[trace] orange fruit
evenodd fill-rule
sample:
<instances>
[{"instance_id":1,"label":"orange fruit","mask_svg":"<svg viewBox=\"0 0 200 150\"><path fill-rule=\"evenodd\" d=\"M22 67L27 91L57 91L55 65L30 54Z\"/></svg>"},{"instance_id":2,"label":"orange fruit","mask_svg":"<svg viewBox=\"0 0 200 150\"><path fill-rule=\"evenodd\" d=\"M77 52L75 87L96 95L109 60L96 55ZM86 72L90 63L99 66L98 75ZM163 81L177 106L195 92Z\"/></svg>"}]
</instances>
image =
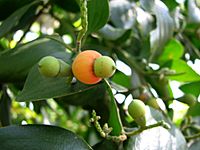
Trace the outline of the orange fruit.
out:
<instances>
[{"instance_id":1,"label":"orange fruit","mask_svg":"<svg viewBox=\"0 0 200 150\"><path fill-rule=\"evenodd\" d=\"M83 83L88 84L95 84L101 81L103 79L101 78L96 76L94 72L94 61L98 58L102 56L101 54L96 51L92 50L87 50L78 54L74 60L72 64L72 70L73 74L76 78L78 80Z\"/></svg>"}]
</instances>

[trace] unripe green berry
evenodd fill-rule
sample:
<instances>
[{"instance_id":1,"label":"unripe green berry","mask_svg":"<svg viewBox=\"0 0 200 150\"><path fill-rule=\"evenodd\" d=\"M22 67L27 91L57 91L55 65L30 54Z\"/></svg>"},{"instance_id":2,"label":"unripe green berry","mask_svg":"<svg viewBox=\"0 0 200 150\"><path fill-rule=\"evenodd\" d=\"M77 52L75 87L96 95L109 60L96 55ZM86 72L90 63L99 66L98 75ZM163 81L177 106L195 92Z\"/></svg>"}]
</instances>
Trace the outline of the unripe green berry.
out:
<instances>
[{"instance_id":1,"label":"unripe green berry","mask_svg":"<svg viewBox=\"0 0 200 150\"><path fill-rule=\"evenodd\" d=\"M63 61L64 60L59 59L58 60L60 64L60 68L59 72L57 76L60 77L65 77L70 75L71 73L71 66Z\"/></svg>"},{"instance_id":2,"label":"unripe green berry","mask_svg":"<svg viewBox=\"0 0 200 150\"><path fill-rule=\"evenodd\" d=\"M178 101L188 104L190 106L194 106L196 104L196 100L197 101L195 96L191 94L186 94L184 95L176 100L178 100Z\"/></svg>"},{"instance_id":3,"label":"unripe green berry","mask_svg":"<svg viewBox=\"0 0 200 150\"><path fill-rule=\"evenodd\" d=\"M40 60L38 64L39 70L39 72L43 75L47 77L56 77L59 72L60 67L60 63L59 63L58 59L54 58L56 57L51 56L47 56L45 57L44 57Z\"/></svg>"},{"instance_id":4,"label":"unripe green berry","mask_svg":"<svg viewBox=\"0 0 200 150\"><path fill-rule=\"evenodd\" d=\"M156 109L160 109L160 105L159 107L157 100L155 98L151 98L147 100L146 104L151 107Z\"/></svg>"},{"instance_id":5,"label":"unripe green berry","mask_svg":"<svg viewBox=\"0 0 200 150\"><path fill-rule=\"evenodd\" d=\"M38 64L39 72L43 75L47 77L63 77L67 76L71 73L71 69L70 65L64 62L63 60L55 58L56 57L51 56L47 56L45 57L44 57L40 60Z\"/></svg>"},{"instance_id":6,"label":"unripe green berry","mask_svg":"<svg viewBox=\"0 0 200 150\"><path fill-rule=\"evenodd\" d=\"M139 126L144 127L146 126L146 120L145 116L146 112L145 105L141 100L134 99L129 105L128 107L128 111L130 115L135 121Z\"/></svg>"},{"instance_id":7,"label":"unripe green berry","mask_svg":"<svg viewBox=\"0 0 200 150\"><path fill-rule=\"evenodd\" d=\"M114 73L116 69L116 67L115 63L110 57L106 56L102 56L98 58L97 58L94 63L94 72L97 77L106 78L107 78L111 77Z\"/></svg>"}]
</instances>

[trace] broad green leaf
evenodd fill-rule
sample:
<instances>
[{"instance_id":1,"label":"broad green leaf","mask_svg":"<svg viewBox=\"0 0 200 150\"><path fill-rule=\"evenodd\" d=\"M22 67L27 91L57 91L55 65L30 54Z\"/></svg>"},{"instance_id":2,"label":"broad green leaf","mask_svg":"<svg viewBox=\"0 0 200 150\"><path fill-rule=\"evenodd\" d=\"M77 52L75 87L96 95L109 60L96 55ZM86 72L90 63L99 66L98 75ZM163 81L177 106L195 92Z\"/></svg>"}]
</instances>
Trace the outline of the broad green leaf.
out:
<instances>
[{"instance_id":1,"label":"broad green leaf","mask_svg":"<svg viewBox=\"0 0 200 150\"><path fill-rule=\"evenodd\" d=\"M173 126L172 122L164 117L161 112L158 111L151 108L149 113L149 111L148 110L147 117L147 124L152 124L156 122L157 121L164 120L172 127L169 129L168 130L162 127L158 127L143 131L143 132L135 136L131 137L128 141L127 145L127 150L143 150L147 149L158 150L185 150L189 149L187 147L186 141L180 130L174 125Z\"/></svg>"},{"instance_id":2,"label":"broad green leaf","mask_svg":"<svg viewBox=\"0 0 200 150\"><path fill-rule=\"evenodd\" d=\"M174 80L180 81L183 82L189 82L200 81L200 75L199 75L189 66L188 65L185 61L181 60L174 60L170 61L168 64L167 62L167 67L168 67L173 70L175 70L177 74L181 74L180 75L176 75L168 77L169 79Z\"/></svg>"},{"instance_id":3,"label":"broad green leaf","mask_svg":"<svg viewBox=\"0 0 200 150\"><path fill-rule=\"evenodd\" d=\"M24 1L20 0L1 0L0 3L0 15L1 13L0 18L1 21L4 20L12 14L13 12L27 4L31 4L30 3L34 1L32 0L28 0Z\"/></svg>"},{"instance_id":4,"label":"broad green leaf","mask_svg":"<svg viewBox=\"0 0 200 150\"><path fill-rule=\"evenodd\" d=\"M196 1L194 0L188 0L188 19L190 23L195 23L199 24L200 22L200 9L197 5Z\"/></svg>"},{"instance_id":5,"label":"broad green leaf","mask_svg":"<svg viewBox=\"0 0 200 150\"><path fill-rule=\"evenodd\" d=\"M1 128L0 129L0 137L1 149L6 150L24 150L28 149L33 150L78 150L90 150L92 149L88 144L75 134L72 132L68 130L58 127L54 126L42 125L26 125L22 126L12 126Z\"/></svg>"},{"instance_id":6,"label":"broad green leaf","mask_svg":"<svg viewBox=\"0 0 200 150\"><path fill-rule=\"evenodd\" d=\"M88 30L87 32L88 34L96 31L103 27L107 22L108 21L109 13L109 5L108 0L89 0L88 3Z\"/></svg>"},{"instance_id":7,"label":"broad green leaf","mask_svg":"<svg viewBox=\"0 0 200 150\"><path fill-rule=\"evenodd\" d=\"M152 13L156 16L156 25L157 25L156 29L152 30L150 34L151 48L152 56L151 54L150 60L152 60L157 57L162 53L162 50L165 45L172 36L173 35L174 25L173 19L171 17L169 13L169 11L167 7L162 1L158 0L157 1L151 0L152 1L146 0L140 0L140 1L142 5L146 10Z\"/></svg>"},{"instance_id":8,"label":"broad green leaf","mask_svg":"<svg viewBox=\"0 0 200 150\"><path fill-rule=\"evenodd\" d=\"M108 150L114 150L118 149L118 148L117 144L109 140L104 140L98 143L93 146L93 149L98 150L103 150L101 149Z\"/></svg>"},{"instance_id":9,"label":"broad green leaf","mask_svg":"<svg viewBox=\"0 0 200 150\"><path fill-rule=\"evenodd\" d=\"M116 40L121 37L123 36L123 35L126 31L125 29L117 28L114 27L108 24L107 23L104 27L99 30L100 35L104 38L108 40Z\"/></svg>"},{"instance_id":10,"label":"broad green leaf","mask_svg":"<svg viewBox=\"0 0 200 150\"><path fill-rule=\"evenodd\" d=\"M4 21L3 22L0 27L0 37L2 37L9 32L15 27L19 24L20 20L27 12L31 7L34 7L39 5L43 3L42 2L41 0L38 0L33 2L29 4L28 4L17 10Z\"/></svg>"},{"instance_id":11,"label":"broad green leaf","mask_svg":"<svg viewBox=\"0 0 200 150\"><path fill-rule=\"evenodd\" d=\"M189 150L198 150L200 147L200 141L199 140L193 143L192 144L189 148Z\"/></svg>"},{"instance_id":12,"label":"broad green leaf","mask_svg":"<svg viewBox=\"0 0 200 150\"><path fill-rule=\"evenodd\" d=\"M39 73L37 65L35 65L30 71L26 81L23 89L19 95L16 97L17 101L30 101L41 100L51 98L56 98L66 96L72 94L77 94L84 91L92 88L98 85L90 86L89 86L79 83L79 82L72 84L67 83L68 78L66 77L48 78L43 76Z\"/></svg>"},{"instance_id":13,"label":"broad green leaf","mask_svg":"<svg viewBox=\"0 0 200 150\"><path fill-rule=\"evenodd\" d=\"M170 10L174 10L178 5L177 1L175 0L164 0L163 2L165 3Z\"/></svg>"},{"instance_id":14,"label":"broad green leaf","mask_svg":"<svg viewBox=\"0 0 200 150\"><path fill-rule=\"evenodd\" d=\"M113 77L112 76L112 81L118 84L127 88L131 88L131 77L126 75L123 73L119 71L116 71Z\"/></svg>"},{"instance_id":15,"label":"broad green leaf","mask_svg":"<svg viewBox=\"0 0 200 150\"><path fill-rule=\"evenodd\" d=\"M117 135L117 136L121 134L123 129L121 119L119 114L119 110L118 110L116 102L110 86L108 82L109 81L103 80L105 81L104 83L107 89L108 93L110 97L110 100L108 102L109 114L109 118L108 122L109 126L111 126L113 128L112 133L113 135Z\"/></svg>"},{"instance_id":16,"label":"broad green leaf","mask_svg":"<svg viewBox=\"0 0 200 150\"><path fill-rule=\"evenodd\" d=\"M41 39L36 40L18 47L6 51L2 53L0 53L0 81L3 82L8 82L19 81L24 80L32 66L38 62L41 58L47 55L51 55L54 53L59 52L64 54L61 55L66 55L65 51L65 47L58 42L54 40L45 38L41 38ZM70 57L69 53L66 57Z\"/></svg>"},{"instance_id":17,"label":"broad green leaf","mask_svg":"<svg viewBox=\"0 0 200 150\"><path fill-rule=\"evenodd\" d=\"M200 116L200 103L198 103L194 106L189 108L187 115L192 116Z\"/></svg>"},{"instance_id":18,"label":"broad green leaf","mask_svg":"<svg viewBox=\"0 0 200 150\"><path fill-rule=\"evenodd\" d=\"M166 62L173 59L173 60L177 60L177 59L181 58L184 52L184 48L182 44L177 40L175 39L171 39L168 44L164 47L164 50L161 56L159 57L158 61L161 65L162 64Z\"/></svg>"},{"instance_id":19,"label":"broad green leaf","mask_svg":"<svg viewBox=\"0 0 200 150\"><path fill-rule=\"evenodd\" d=\"M110 1L110 18L112 22L117 28L130 29L131 29L136 21L136 17L135 19L136 14L134 14L133 7L129 1L125 0L121 1L123 0L113 0L115 1Z\"/></svg>"},{"instance_id":20,"label":"broad green leaf","mask_svg":"<svg viewBox=\"0 0 200 150\"><path fill-rule=\"evenodd\" d=\"M2 96L0 93L0 127L1 125L4 126L10 125L11 121L10 115L11 101L11 100L7 92L7 88L5 87L3 87L2 93L3 91Z\"/></svg>"},{"instance_id":21,"label":"broad green leaf","mask_svg":"<svg viewBox=\"0 0 200 150\"><path fill-rule=\"evenodd\" d=\"M54 3L65 10L68 11L76 13L80 11L78 3L77 4L76 0L63 0L65 1L61 0L53 0Z\"/></svg>"},{"instance_id":22,"label":"broad green leaf","mask_svg":"<svg viewBox=\"0 0 200 150\"><path fill-rule=\"evenodd\" d=\"M180 89L185 93L192 94L196 96L197 98L199 96L200 92L200 81L196 82L193 82L182 85L181 85Z\"/></svg>"}]
</instances>

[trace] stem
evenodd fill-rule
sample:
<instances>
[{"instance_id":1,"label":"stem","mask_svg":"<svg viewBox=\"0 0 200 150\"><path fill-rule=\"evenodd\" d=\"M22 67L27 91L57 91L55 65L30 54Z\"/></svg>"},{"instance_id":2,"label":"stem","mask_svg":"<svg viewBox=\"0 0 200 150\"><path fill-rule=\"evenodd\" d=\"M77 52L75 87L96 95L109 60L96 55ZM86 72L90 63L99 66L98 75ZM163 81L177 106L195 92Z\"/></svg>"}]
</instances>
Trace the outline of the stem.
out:
<instances>
[{"instance_id":1,"label":"stem","mask_svg":"<svg viewBox=\"0 0 200 150\"><path fill-rule=\"evenodd\" d=\"M77 39L76 48L79 53L81 50L81 48L82 40L86 33L88 29L88 23L87 8L87 0L80 0L81 17L82 27L82 29L79 33Z\"/></svg>"},{"instance_id":2,"label":"stem","mask_svg":"<svg viewBox=\"0 0 200 150\"><path fill-rule=\"evenodd\" d=\"M169 129L170 128L169 123L168 125L165 121L161 120L163 121L160 121L154 124L147 126L146 126L142 128L138 128L140 129L129 132L125 132L126 135L129 136L133 136L142 132L145 130L146 130L157 127L161 126L165 128L165 129Z\"/></svg>"},{"instance_id":3,"label":"stem","mask_svg":"<svg viewBox=\"0 0 200 150\"><path fill-rule=\"evenodd\" d=\"M200 137L200 132L191 136L186 136L185 139L188 140L195 139Z\"/></svg>"}]
</instances>

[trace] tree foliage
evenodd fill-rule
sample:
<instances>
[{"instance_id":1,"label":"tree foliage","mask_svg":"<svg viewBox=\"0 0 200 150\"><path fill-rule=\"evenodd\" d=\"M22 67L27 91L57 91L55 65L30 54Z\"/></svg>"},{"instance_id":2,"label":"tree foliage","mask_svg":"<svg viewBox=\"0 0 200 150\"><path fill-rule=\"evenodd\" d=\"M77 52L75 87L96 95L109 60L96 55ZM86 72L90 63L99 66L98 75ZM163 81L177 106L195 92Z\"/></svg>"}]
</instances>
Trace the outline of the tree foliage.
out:
<instances>
[{"instance_id":1,"label":"tree foliage","mask_svg":"<svg viewBox=\"0 0 200 150\"><path fill-rule=\"evenodd\" d=\"M10 150L35 149L53 150L70 149L106 149L110 150L121 149L127 150L131 149L138 150L150 149L161 150L175 150L198 149L200 133L200 105L198 101L200 94L200 6L199 0L185 0L181 1L161 0L46 0L23 1L17 0L1 0L0 5L1 19L0 33L0 149ZM38 69L38 63L44 56L53 56L71 66L75 57L79 52L86 50L95 50L103 55L111 57L115 61L117 69L112 77L92 85L87 85L80 82L70 73L66 76L46 77L42 75ZM146 103L145 110L146 126L140 127L134 119L128 114L128 106L133 99L138 99Z\"/></svg>"}]
</instances>

